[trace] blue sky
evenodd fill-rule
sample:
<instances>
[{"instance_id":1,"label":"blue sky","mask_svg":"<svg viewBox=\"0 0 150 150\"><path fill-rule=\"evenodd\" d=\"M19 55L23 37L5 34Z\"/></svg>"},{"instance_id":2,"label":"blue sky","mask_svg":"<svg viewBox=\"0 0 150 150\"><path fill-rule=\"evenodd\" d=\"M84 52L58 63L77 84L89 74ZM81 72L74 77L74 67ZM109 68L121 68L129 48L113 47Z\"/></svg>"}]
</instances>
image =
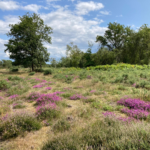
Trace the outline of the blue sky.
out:
<instances>
[{"instance_id":1,"label":"blue sky","mask_svg":"<svg viewBox=\"0 0 150 150\"><path fill-rule=\"evenodd\" d=\"M19 22L19 17L27 13L27 12L39 14L44 21L44 23L53 28L52 40L52 44L43 43L50 53L50 57L55 58L58 60L64 55L65 57L66 45L73 41L82 51L86 51L88 47L88 41L93 42L94 46L93 47L92 52L96 52L98 48L98 44L95 41L97 35L103 35L105 31L109 22L116 22L122 24L126 26L130 26L136 30L144 24L150 25L150 21L149 17L150 11L149 7L150 5L150 0L95 0L91 1L83 0L39 0L28 0L24 1L14 0L0 0L0 59L9 59L9 54L4 53L5 48L4 44L8 42L9 37L6 36L6 34L10 29L8 24L14 24Z\"/></svg>"}]
</instances>

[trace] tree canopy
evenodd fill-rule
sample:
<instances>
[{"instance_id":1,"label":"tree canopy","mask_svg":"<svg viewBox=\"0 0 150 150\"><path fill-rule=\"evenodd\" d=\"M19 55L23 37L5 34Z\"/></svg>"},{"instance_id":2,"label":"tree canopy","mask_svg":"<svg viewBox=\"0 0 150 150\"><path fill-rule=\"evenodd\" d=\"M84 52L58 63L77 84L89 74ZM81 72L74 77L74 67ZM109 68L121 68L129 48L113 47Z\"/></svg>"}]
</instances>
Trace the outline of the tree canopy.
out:
<instances>
[{"instance_id":1,"label":"tree canopy","mask_svg":"<svg viewBox=\"0 0 150 150\"><path fill-rule=\"evenodd\" d=\"M42 65L49 61L49 56L51 55L47 52L47 48L43 46L43 43L41 42L46 42L50 44L51 44L51 37L48 35L52 34L52 28L47 26L48 25L44 25L44 21L40 18L40 16L34 13L32 14L27 13L27 14L21 17L19 17L20 21L19 23L12 25L14 24L10 24L10 32L7 33L7 36L11 37L9 40L8 44L5 44L6 47L5 52L9 52L10 56L10 59L14 59L15 60L14 64L18 65L22 65L26 67L31 67L33 71L36 67L42 67Z\"/></svg>"}]
</instances>

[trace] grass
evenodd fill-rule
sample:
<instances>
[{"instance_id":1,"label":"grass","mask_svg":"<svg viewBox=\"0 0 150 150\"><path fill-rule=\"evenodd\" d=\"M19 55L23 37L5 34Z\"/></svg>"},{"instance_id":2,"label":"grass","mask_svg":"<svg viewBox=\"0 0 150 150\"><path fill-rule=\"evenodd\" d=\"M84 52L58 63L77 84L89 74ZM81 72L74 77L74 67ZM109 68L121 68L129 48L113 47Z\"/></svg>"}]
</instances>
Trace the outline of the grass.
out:
<instances>
[{"instance_id":1,"label":"grass","mask_svg":"<svg viewBox=\"0 0 150 150\"><path fill-rule=\"evenodd\" d=\"M137 110L133 111L131 107L124 105L119 105L116 103L126 96L131 99L139 99L145 102L144 104L150 102L150 73L149 69L142 70L135 68L125 68L116 70L114 69L89 70L83 69L67 68L53 69L45 68L42 70L37 70L36 73L31 73L27 70L20 68L18 72L11 72L1 68L0 77L0 140L4 140L0 144L1 148L11 150L41 149L45 150L50 149L54 149L58 150L67 149L77 150L82 149L94 149L92 150L103 149L121 150L128 149L150 149L149 142L150 134L150 119L149 110L145 112ZM27 115L22 115L22 112L27 112ZM6 117L5 121L1 120ZM47 72L45 75L42 73Z\"/></svg>"}]
</instances>

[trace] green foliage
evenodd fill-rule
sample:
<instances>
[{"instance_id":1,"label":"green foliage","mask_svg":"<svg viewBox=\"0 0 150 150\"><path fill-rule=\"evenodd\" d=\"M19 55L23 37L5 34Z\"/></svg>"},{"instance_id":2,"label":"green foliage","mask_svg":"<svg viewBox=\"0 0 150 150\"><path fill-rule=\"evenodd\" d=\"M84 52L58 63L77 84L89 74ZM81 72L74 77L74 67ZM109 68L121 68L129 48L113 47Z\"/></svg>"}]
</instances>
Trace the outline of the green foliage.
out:
<instances>
[{"instance_id":1,"label":"green foliage","mask_svg":"<svg viewBox=\"0 0 150 150\"><path fill-rule=\"evenodd\" d=\"M35 74L35 72L30 72L29 75L31 76Z\"/></svg>"},{"instance_id":2,"label":"green foliage","mask_svg":"<svg viewBox=\"0 0 150 150\"><path fill-rule=\"evenodd\" d=\"M5 90L9 88L10 88L10 84L6 81L4 80L0 80L0 90Z\"/></svg>"},{"instance_id":3,"label":"green foliage","mask_svg":"<svg viewBox=\"0 0 150 150\"><path fill-rule=\"evenodd\" d=\"M10 58L15 60L14 65L23 65L24 67L28 67L32 68L32 72L36 67L43 67L41 66L45 64L45 62L49 61L49 55L51 55L47 52L47 48L44 47L42 43L43 41L47 42L51 44L51 37L49 36L52 32L52 28L47 26L48 25L44 25L44 21L36 14L35 13L31 14L27 13L27 14L21 17L19 17L20 22L16 24L10 24L10 32L7 33L7 35L11 37L8 43L4 45L7 47L5 51L10 53Z\"/></svg>"},{"instance_id":4,"label":"green foliage","mask_svg":"<svg viewBox=\"0 0 150 150\"><path fill-rule=\"evenodd\" d=\"M0 123L0 135L3 140L8 139L14 137L16 137L21 134L25 132L26 131L39 130L41 128L41 124L38 122L33 114L30 114L26 112L21 112L21 113L16 112L15 114L11 115L10 115Z\"/></svg>"},{"instance_id":5,"label":"green foliage","mask_svg":"<svg viewBox=\"0 0 150 150\"><path fill-rule=\"evenodd\" d=\"M69 84L72 83L73 77L71 76L66 76L65 81L65 82Z\"/></svg>"},{"instance_id":6,"label":"green foliage","mask_svg":"<svg viewBox=\"0 0 150 150\"><path fill-rule=\"evenodd\" d=\"M61 97L68 98L72 96L72 93L65 93L60 95L63 96Z\"/></svg>"},{"instance_id":7,"label":"green foliage","mask_svg":"<svg viewBox=\"0 0 150 150\"><path fill-rule=\"evenodd\" d=\"M23 81L23 79L17 76L10 76L9 75L8 80L13 81Z\"/></svg>"},{"instance_id":8,"label":"green foliage","mask_svg":"<svg viewBox=\"0 0 150 150\"><path fill-rule=\"evenodd\" d=\"M62 119L58 121L57 121L53 127L54 132L61 132L68 131L70 128L71 127L69 122L67 120L63 119Z\"/></svg>"},{"instance_id":9,"label":"green foliage","mask_svg":"<svg viewBox=\"0 0 150 150\"><path fill-rule=\"evenodd\" d=\"M50 69L46 69L48 70L44 70L44 75L47 75L52 74L52 70Z\"/></svg>"},{"instance_id":10,"label":"green foliage","mask_svg":"<svg viewBox=\"0 0 150 150\"><path fill-rule=\"evenodd\" d=\"M14 67L9 69L11 70L9 71L14 72L18 72L20 70L18 68Z\"/></svg>"},{"instance_id":11,"label":"green foliage","mask_svg":"<svg viewBox=\"0 0 150 150\"><path fill-rule=\"evenodd\" d=\"M35 69L35 72L44 72L44 70L40 68L38 69L39 68Z\"/></svg>"},{"instance_id":12,"label":"green foliage","mask_svg":"<svg viewBox=\"0 0 150 150\"><path fill-rule=\"evenodd\" d=\"M87 76L86 71L82 71L79 75L80 80L82 80L86 78L87 78Z\"/></svg>"},{"instance_id":13,"label":"green foliage","mask_svg":"<svg viewBox=\"0 0 150 150\"><path fill-rule=\"evenodd\" d=\"M115 117L107 117L103 120L99 120L94 123L95 124L90 125L84 129L74 132L76 133L69 132L71 133L66 133L57 137L52 140L50 140L43 146L42 150L53 149L57 150L68 149L74 150L85 149L89 149L89 148L94 150L103 149L117 150L134 149L134 150L139 149L143 149L147 150L150 148L149 141L150 134L149 130L149 124L148 124L144 122L134 122L126 123L116 119Z\"/></svg>"}]
</instances>

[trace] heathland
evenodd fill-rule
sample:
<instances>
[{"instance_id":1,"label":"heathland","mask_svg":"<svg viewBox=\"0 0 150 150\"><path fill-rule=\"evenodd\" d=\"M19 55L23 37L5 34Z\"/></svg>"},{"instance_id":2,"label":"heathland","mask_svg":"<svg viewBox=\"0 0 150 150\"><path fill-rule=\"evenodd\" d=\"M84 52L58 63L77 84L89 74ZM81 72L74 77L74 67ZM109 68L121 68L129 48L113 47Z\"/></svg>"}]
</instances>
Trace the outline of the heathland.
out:
<instances>
[{"instance_id":1,"label":"heathland","mask_svg":"<svg viewBox=\"0 0 150 150\"><path fill-rule=\"evenodd\" d=\"M150 150L150 66L146 65L142 66L138 65L118 64L116 65L110 65L91 67L85 69L75 68L45 68L37 70L39 72L29 72L29 68L20 68L18 72L11 72L7 69L0 69L0 150L28 150L32 149L39 150L93 150L106 150L126 150L124 149L133 150Z\"/></svg>"}]
</instances>

